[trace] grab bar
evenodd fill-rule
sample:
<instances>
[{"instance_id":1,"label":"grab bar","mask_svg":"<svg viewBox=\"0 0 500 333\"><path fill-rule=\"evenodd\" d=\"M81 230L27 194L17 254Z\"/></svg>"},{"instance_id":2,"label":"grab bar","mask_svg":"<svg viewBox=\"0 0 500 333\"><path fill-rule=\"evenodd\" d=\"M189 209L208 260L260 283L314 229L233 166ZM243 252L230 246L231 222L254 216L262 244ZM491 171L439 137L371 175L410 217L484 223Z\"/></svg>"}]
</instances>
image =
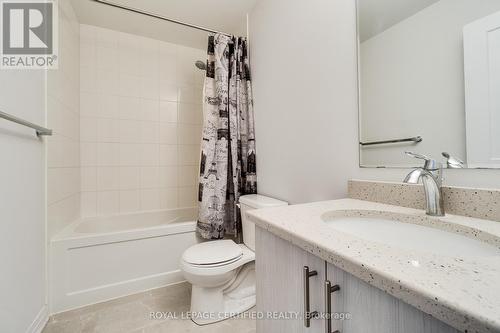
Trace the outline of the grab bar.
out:
<instances>
[{"instance_id":1,"label":"grab bar","mask_svg":"<svg viewBox=\"0 0 500 333\"><path fill-rule=\"evenodd\" d=\"M385 144L397 143L410 142L419 143L423 141L423 139L421 136L417 136L415 137L399 139L388 140L382 141L364 142L360 142L360 145L363 146L367 146Z\"/></svg>"},{"instance_id":2,"label":"grab bar","mask_svg":"<svg viewBox=\"0 0 500 333\"><path fill-rule=\"evenodd\" d=\"M37 136L51 136L52 134L52 130L37 125L14 116L6 113L2 111L0 111L0 118L28 127L34 129L36 132Z\"/></svg>"}]
</instances>

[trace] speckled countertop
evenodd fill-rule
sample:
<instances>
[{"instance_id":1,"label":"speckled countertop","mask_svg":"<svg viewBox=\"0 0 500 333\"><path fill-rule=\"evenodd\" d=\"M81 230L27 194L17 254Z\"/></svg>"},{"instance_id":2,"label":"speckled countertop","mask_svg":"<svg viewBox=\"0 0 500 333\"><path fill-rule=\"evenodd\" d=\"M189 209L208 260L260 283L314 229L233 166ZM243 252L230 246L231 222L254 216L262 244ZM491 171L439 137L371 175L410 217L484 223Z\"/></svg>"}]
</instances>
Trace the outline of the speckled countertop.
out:
<instances>
[{"instance_id":1,"label":"speckled countertop","mask_svg":"<svg viewBox=\"0 0 500 333\"><path fill-rule=\"evenodd\" d=\"M357 238L352 235L335 230L322 220L326 217L342 215L357 216L375 216L407 223L425 225L480 240L500 249L500 223L467 217L451 215L439 218L429 217L421 210L351 199L343 199L331 201L256 210L248 212L248 217L260 227L333 264L349 273L463 332L500 332L500 256L482 257L453 257L434 254L431 250L425 252L411 251Z\"/></svg>"}]
</instances>

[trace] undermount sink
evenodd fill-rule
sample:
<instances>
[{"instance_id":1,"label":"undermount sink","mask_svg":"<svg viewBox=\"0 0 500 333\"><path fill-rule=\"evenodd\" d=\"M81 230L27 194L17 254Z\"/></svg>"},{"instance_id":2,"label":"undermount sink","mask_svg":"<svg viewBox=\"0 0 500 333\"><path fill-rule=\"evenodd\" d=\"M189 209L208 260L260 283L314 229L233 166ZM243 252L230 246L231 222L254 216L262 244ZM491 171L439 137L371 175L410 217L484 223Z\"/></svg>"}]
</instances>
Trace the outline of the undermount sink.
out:
<instances>
[{"instance_id":1,"label":"undermount sink","mask_svg":"<svg viewBox=\"0 0 500 333\"><path fill-rule=\"evenodd\" d=\"M347 233L360 239L377 242L393 247L409 250L429 253L454 257L483 257L500 256L500 249L481 241L476 240L457 234L440 230L435 228L414 224L390 220L382 217L349 217L340 216L336 217L323 217L323 221L332 228L341 232Z\"/></svg>"}]
</instances>

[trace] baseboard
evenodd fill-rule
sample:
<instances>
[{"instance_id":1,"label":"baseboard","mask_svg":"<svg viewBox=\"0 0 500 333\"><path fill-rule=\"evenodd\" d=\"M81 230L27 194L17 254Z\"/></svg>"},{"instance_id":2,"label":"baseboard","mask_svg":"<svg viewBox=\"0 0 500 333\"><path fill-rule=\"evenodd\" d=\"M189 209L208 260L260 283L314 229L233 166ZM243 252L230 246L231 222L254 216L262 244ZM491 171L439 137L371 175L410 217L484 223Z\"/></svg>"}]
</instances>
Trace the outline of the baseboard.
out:
<instances>
[{"instance_id":1,"label":"baseboard","mask_svg":"<svg viewBox=\"0 0 500 333\"><path fill-rule=\"evenodd\" d=\"M41 333L47 323L49 318L49 314L48 307L47 305L44 305L30 326L27 330L26 333Z\"/></svg>"}]
</instances>

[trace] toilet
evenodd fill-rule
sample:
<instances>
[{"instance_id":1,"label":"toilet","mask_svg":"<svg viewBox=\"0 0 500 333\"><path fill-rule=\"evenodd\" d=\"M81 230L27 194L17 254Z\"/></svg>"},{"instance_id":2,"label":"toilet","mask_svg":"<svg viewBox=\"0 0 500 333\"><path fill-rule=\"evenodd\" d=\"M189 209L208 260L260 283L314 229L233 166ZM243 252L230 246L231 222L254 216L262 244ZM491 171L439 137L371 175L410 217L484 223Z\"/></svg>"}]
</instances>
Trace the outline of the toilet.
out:
<instances>
[{"instance_id":1,"label":"toilet","mask_svg":"<svg viewBox=\"0 0 500 333\"><path fill-rule=\"evenodd\" d=\"M183 253L180 265L185 279L192 284L191 307L191 318L196 324L204 325L224 320L241 313L255 306L256 302L255 261L255 225L247 219L246 212L253 209L271 207L286 206L286 202L259 195L247 195L240 197L240 206L242 218L243 240L245 244L237 244L231 240L219 240L200 243L189 248Z\"/></svg>"}]
</instances>

